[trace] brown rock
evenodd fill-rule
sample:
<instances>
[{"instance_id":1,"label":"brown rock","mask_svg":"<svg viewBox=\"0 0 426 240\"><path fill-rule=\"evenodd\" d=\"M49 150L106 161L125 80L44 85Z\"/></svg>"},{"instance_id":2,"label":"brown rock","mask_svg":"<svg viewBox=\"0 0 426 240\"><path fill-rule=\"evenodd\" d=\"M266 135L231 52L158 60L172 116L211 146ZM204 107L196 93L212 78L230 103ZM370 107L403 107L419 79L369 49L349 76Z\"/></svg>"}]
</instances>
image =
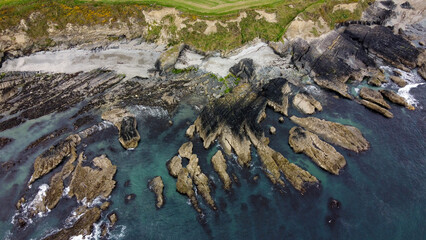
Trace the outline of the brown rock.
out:
<instances>
[{"instance_id":1,"label":"brown rock","mask_svg":"<svg viewBox=\"0 0 426 240\"><path fill-rule=\"evenodd\" d=\"M162 179L161 176L158 176L149 181L149 189L155 193L157 201L156 204L157 208L161 208L162 207L164 203L164 199L163 194L164 184Z\"/></svg>"},{"instance_id":2,"label":"brown rock","mask_svg":"<svg viewBox=\"0 0 426 240\"><path fill-rule=\"evenodd\" d=\"M188 171L186 168L182 168L178 174L178 178L176 184L176 190L180 193L188 196L193 206L197 212L201 213L201 209L199 208L197 199L196 199L194 190L193 189L193 184L191 176L190 176Z\"/></svg>"},{"instance_id":3,"label":"brown rock","mask_svg":"<svg viewBox=\"0 0 426 240\"><path fill-rule=\"evenodd\" d=\"M92 160L93 164L96 168L92 168L87 166L83 167L82 162L84 157L82 152L79 156L78 163L72 175L70 186L70 190L68 194L71 197L76 196L77 200L82 201L85 197L87 203L91 203L96 197L101 196L107 198L111 193L116 183L113 179L116 172L116 166L112 165L111 161L104 155L97 157Z\"/></svg>"},{"instance_id":4,"label":"brown rock","mask_svg":"<svg viewBox=\"0 0 426 240\"><path fill-rule=\"evenodd\" d=\"M336 92L340 94L340 95L349 99L353 99L353 97L347 92L348 90L348 86L344 83L340 81L330 81L318 78L314 78L314 82L320 86L320 87L328 89Z\"/></svg>"},{"instance_id":5,"label":"brown rock","mask_svg":"<svg viewBox=\"0 0 426 240\"><path fill-rule=\"evenodd\" d=\"M406 102L405 98L404 98L400 96L396 93L395 92L390 90L383 89L378 91L386 98L392 102L396 104L398 104L406 107L411 110L414 107L412 106Z\"/></svg>"},{"instance_id":6,"label":"brown rock","mask_svg":"<svg viewBox=\"0 0 426 240\"><path fill-rule=\"evenodd\" d=\"M249 165L251 161L251 153L250 149L251 145L250 141L248 140L246 136L239 136L233 133L229 127L228 126L224 126L220 128L222 129L221 134L218 140L227 155L231 155L233 150L236 154L238 156L237 160L241 167L242 166L249 166Z\"/></svg>"},{"instance_id":7,"label":"brown rock","mask_svg":"<svg viewBox=\"0 0 426 240\"><path fill-rule=\"evenodd\" d=\"M282 117L280 117L279 120L280 123L283 123L284 122L284 118Z\"/></svg>"},{"instance_id":8,"label":"brown rock","mask_svg":"<svg viewBox=\"0 0 426 240\"><path fill-rule=\"evenodd\" d=\"M185 158L190 159L190 158L192 154L193 145L192 142L187 142L183 144L182 144L179 150L178 151L178 152L180 156Z\"/></svg>"},{"instance_id":9,"label":"brown rock","mask_svg":"<svg viewBox=\"0 0 426 240\"><path fill-rule=\"evenodd\" d=\"M215 170L218 174L220 178L223 183L223 186L225 190L230 190L231 186L231 180L227 172L226 171L227 168L226 161L222 153L222 151L218 150L216 154L213 156L211 160L214 168Z\"/></svg>"},{"instance_id":10,"label":"brown rock","mask_svg":"<svg viewBox=\"0 0 426 240\"><path fill-rule=\"evenodd\" d=\"M26 201L24 197L21 197L16 204L16 209L19 210L21 209L22 205L22 203L23 205Z\"/></svg>"},{"instance_id":11,"label":"brown rock","mask_svg":"<svg viewBox=\"0 0 426 240\"><path fill-rule=\"evenodd\" d=\"M113 213L109 215L108 218L111 224L111 226L114 226L115 224L118 220L116 213Z\"/></svg>"},{"instance_id":12,"label":"brown rock","mask_svg":"<svg viewBox=\"0 0 426 240\"><path fill-rule=\"evenodd\" d=\"M321 138L328 142L356 152L366 151L369 147L369 142L363 137L361 132L355 127L338 123L327 121L320 119L312 117L303 118L299 118L295 116L289 117L293 122L311 132L316 134Z\"/></svg>"},{"instance_id":13,"label":"brown rock","mask_svg":"<svg viewBox=\"0 0 426 240\"><path fill-rule=\"evenodd\" d=\"M293 99L293 106L301 112L305 114L311 114L315 113L315 110L322 111L322 108L321 103L316 100L312 97L302 93L298 93Z\"/></svg>"},{"instance_id":14,"label":"brown rock","mask_svg":"<svg viewBox=\"0 0 426 240\"><path fill-rule=\"evenodd\" d=\"M405 87L407 85L406 81L399 77L395 76L390 76L390 79L400 87Z\"/></svg>"},{"instance_id":15,"label":"brown rock","mask_svg":"<svg viewBox=\"0 0 426 240\"><path fill-rule=\"evenodd\" d=\"M382 83L378 78L372 77L374 78L370 78L368 81L368 84L372 86L380 87Z\"/></svg>"},{"instance_id":16,"label":"brown rock","mask_svg":"<svg viewBox=\"0 0 426 240\"><path fill-rule=\"evenodd\" d=\"M270 134L276 135L274 134L276 134L276 128L272 126L271 126L269 130Z\"/></svg>"},{"instance_id":17,"label":"brown rock","mask_svg":"<svg viewBox=\"0 0 426 240\"><path fill-rule=\"evenodd\" d=\"M308 131L306 131L299 127L294 127L290 130L289 143L290 145L297 154L302 152L312 159L317 165L331 173L338 175L340 170L347 164L344 158L340 153L336 151L334 147L324 141L320 140L318 136Z\"/></svg>"},{"instance_id":18,"label":"brown rock","mask_svg":"<svg viewBox=\"0 0 426 240\"><path fill-rule=\"evenodd\" d=\"M75 152L75 147L80 143L81 139L78 135L71 135L63 141L52 147L37 157L34 163L34 172L29 182L29 184L33 183L34 181L48 173L61 163L64 158L68 156L73 152Z\"/></svg>"},{"instance_id":19,"label":"brown rock","mask_svg":"<svg viewBox=\"0 0 426 240\"><path fill-rule=\"evenodd\" d=\"M191 126L190 125L186 131L186 136L190 138L193 138L194 136L195 130L195 126L193 123Z\"/></svg>"},{"instance_id":20,"label":"brown rock","mask_svg":"<svg viewBox=\"0 0 426 240\"><path fill-rule=\"evenodd\" d=\"M101 210L103 211L109 208L109 207L111 203L107 201L108 202L104 202L100 207Z\"/></svg>"},{"instance_id":21,"label":"brown rock","mask_svg":"<svg viewBox=\"0 0 426 240\"><path fill-rule=\"evenodd\" d=\"M370 109L380 113L386 117L389 118L393 118L393 114L391 112L384 108L376 104L366 100L361 100L360 103L366 107Z\"/></svg>"},{"instance_id":22,"label":"brown rock","mask_svg":"<svg viewBox=\"0 0 426 240\"><path fill-rule=\"evenodd\" d=\"M178 174L182 168L182 161L180 157L179 156L175 156L167 163L167 167L170 175L174 177L178 177Z\"/></svg>"},{"instance_id":23,"label":"brown rock","mask_svg":"<svg viewBox=\"0 0 426 240\"><path fill-rule=\"evenodd\" d=\"M361 89L359 93L360 97L364 99L382 106L388 109L390 109L390 107L388 103L384 100L382 94L381 94L377 91L369 88L363 87Z\"/></svg>"},{"instance_id":24,"label":"brown rock","mask_svg":"<svg viewBox=\"0 0 426 240\"><path fill-rule=\"evenodd\" d=\"M127 149L133 149L137 147L140 139L140 136L137 130L137 122L135 116L124 109L114 109L109 111L102 113L102 119L108 121L112 122L119 130L119 140L122 146Z\"/></svg>"}]
</instances>

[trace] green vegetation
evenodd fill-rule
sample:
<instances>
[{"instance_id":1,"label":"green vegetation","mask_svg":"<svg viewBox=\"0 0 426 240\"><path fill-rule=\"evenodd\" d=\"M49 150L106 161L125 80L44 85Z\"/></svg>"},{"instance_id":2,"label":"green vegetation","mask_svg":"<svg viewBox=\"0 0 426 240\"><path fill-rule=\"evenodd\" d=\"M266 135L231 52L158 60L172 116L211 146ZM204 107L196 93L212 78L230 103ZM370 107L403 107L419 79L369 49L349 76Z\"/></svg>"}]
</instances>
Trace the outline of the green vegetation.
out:
<instances>
[{"instance_id":1,"label":"green vegetation","mask_svg":"<svg viewBox=\"0 0 426 240\"><path fill-rule=\"evenodd\" d=\"M321 16L332 29L335 23L359 18L362 12L372 0L230 0L167 0L73 0L0 0L0 32L21 25L22 19L27 26L23 29L31 39L38 45L44 47L52 46L56 44L49 35L49 29L64 30L70 22L75 26L85 26L106 25L111 28L120 28L124 23L134 30L131 37L143 36L147 41L154 42L165 37L169 47L185 43L203 51L221 50L227 52L258 37L268 41L280 41L292 20L300 14L303 19L317 21ZM184 12L177 15L171 14L165 16L158 22L148 24L143 11L159 10L163 6L174 7ZM342 9L333 12L333 7L337 4L356 3L358 7L353 11ZM273 20L267 19L254 9L260 9L273 16ZM213 31L205 32L208 28L207 21L215 21ZM177 17L184 19L180 27L174 23ZM118 36L108 36L109 40L116 40ZM319 34L316 29L311 29L314 35Z\"/></svg>"},{"instance_id":2,"label":"green vegetation","mask_svg":"<svg viewBox=\"0 0 426 240\"><path fill-rule=\"evenodd\" d=\"M226 76L224 77L219 77L216 75L212 73L210 73L210 77L223 84L224 88L223 94L229 93L230 91L240 83L240 78L236 77L234 74L230 73Z\"/></svg>"}]
</instances>

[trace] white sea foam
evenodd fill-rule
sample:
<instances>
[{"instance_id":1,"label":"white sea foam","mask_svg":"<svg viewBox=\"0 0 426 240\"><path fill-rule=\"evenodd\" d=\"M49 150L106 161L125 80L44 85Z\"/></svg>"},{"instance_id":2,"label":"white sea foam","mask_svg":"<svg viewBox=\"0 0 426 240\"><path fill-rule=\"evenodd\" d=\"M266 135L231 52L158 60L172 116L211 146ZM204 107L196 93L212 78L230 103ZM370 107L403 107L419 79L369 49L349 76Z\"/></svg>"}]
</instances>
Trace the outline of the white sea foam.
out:
<instances>
[{"instance_id":1,"label":"white sea foam","mask_svg":"<svg viewBox=\"0 0 426 240\"><path fill-rule=\"evenodd\" d=\"M397 94L406 99L407 103L408 103L416 107L418 107L422 108L422 106L419 106L419 103L417 99L411 94L410 95L410 90L426 83L411 83L413 84L409 84L404 87L399 89L397 93Z\"/></svg>"},{"instance_id":2,"label":"white sea foam","mask_svg":"<svg viewBox=\"0 0 426 240\"><path fill-rule=\"evenodd\" d=\"M48 52L40 52L27 56L5 61L0 71L35 71L48 72L71 73L82 71L90 71L99 68L114 70L120 74L124 74L129 78L136 76L145 77L149 77L148 70L155 67L155 63L165 47L147 43L139 43L134 41L129 43L118 43L107 47L103 49L92 50L86 49L72 49Z\"/></svg>"},{"instance_id":3,"label":"white sea foam","mask_svg":"<svg viewBox=\"0 0 426 240\"><path fill-rule=\"evenodd\" d=\"M139 105L135 105L136 111L133 111L138 115L142 116L147 116L159 118L168 118L169 116L168 111L160 107L154 107Z\"/></svg>"}]
</instances>

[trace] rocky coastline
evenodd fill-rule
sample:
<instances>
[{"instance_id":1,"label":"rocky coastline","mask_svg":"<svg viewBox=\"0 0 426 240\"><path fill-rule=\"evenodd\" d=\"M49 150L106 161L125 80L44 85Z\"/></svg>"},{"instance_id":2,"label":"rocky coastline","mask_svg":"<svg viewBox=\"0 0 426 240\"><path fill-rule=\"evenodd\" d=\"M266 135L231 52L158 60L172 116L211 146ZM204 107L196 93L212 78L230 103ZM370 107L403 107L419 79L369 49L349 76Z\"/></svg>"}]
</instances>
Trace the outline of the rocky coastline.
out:
<instances>
[{"instance_id":1,"label":"rocky coastline","mask_svg":"<svg viewBox=\"0 0 426 240\"><path fill-rule=\"evenodd\" d=\"M46 182L35 195L24 195L15 202L17 210L12 222L22 231L36 218L53 210L63 198L75 198L78 207L71 210L70 216L78 216L73 224L46 235L44 239L68 239L73 236L90 235L94 224L103 216L110 203L109 199L116 185L114 160L102 153L90 160L85 159L84 149L93 135L113 125L123 151L144 147L147 143L142 140L146 132L145 126L138 125L137 106L157 107L165 111L169 117L173 115L183 100L193 97L200 99L199 114L186 130L187 140L165 164L169 174L177 183L173 186L165 185L164 176L151 176L147 186L155 195L155 205L160 212L167 205L165 188L175 188L177 192L186 196L200 217L207 211L203 206L207 206L213 211L220 212L221 208L210 180L210 176L217 176L226 192L231 193L237 182L227 166L234 157L240 169L251 169L253 151L258 155L264 174L274 186L281 190L293 189L302 195L321 188L321 182L303 166L286 157L284 153L272 148L268 132L287 140L294 153L307 155L320 169L337 176L352 162L346 160L341 152L356 154L367 151L372 147L361 131L354 126L315 117L318 112L329 110L327 102L308 89L313 86L343 101L353 101L388 118L394 118L393 109L404 107L413 111L417 109L397 92L408 84L404 78L405 74L415 74L425 81L426 47L414 44L419 42L411 32L402 30L398 34L386 25L392 21L389 8L377 1L364 13L363 19L380 24L363 24L357 21L343 24L319 37L310 40L298 39L283 43L264 43L280 62L275 66L262 67L251 57L243 58L227 69L229 77L220 78L206 71L201 63L191 65L188 57L193 49L184 45L163 52L150 71L149 78L129 77L107 69L98 69L87 72L64 73L22 72L2 72L0 76L0 131L4 133L41 117L76 109L70 119L75 129L57 129L30 144L25 151L41 151L34 160L33 171L24 189L38 182ZM274 126L262 127L262 121L268 118L266 108L280 114L280 124L295 124L288 133L279 132ZM220 147L209 160L199 158L193 147L200 140L205 150L211 150L217 142ZM13 143L14 138L0 136L0 150ZM0 51L0 66L8 58L19 53ZM205 61L217 55L197 51ZM0 170L10 171L16 165L2 163ZM260 43L255 41L235 52L240 53ZM214 171L208 172L200 161L208 161ZM111 228L117 220L117 214L110 217ZM179 64L186 66L183 62L192 68L176 69ZM100 203L91 204L98 198Z\"/></svg>"}]
</instances>

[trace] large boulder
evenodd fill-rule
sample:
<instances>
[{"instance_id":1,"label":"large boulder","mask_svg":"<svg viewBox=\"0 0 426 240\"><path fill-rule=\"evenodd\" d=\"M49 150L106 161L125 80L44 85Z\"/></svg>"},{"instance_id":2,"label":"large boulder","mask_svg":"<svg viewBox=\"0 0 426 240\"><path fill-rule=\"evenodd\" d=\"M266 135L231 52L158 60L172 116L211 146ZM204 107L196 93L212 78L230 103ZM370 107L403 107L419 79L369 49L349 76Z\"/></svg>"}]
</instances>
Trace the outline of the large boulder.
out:
<instances>
[{"instance_id":1,"label":"large boulder","mask_svg":"<svg viewBox=\"0 0 426 240\"><path fill-rule=\"evenodd\" d=\"M314 117L300 118L293 116L289 118L293 121L293 122L311 132L316 134L321 138L328 142L356 152L366 151L369 147L369 143L363 136L361 132L356 128L352 126L342 124L328 121Z\"/></svg>"},{"instance_id":2,"label":"large boulder","mask_svg":"<svg viewBox=\"0 0 426 240\"><path fill-rule=\"evenodd\" d=\"M136 118L132 116L127 116L122 119L120 126L119 136L119 140L122 146L127 149L133 149L137 147L140 139L140 136L137 130L137 125Z\"/></svg>"},{"instance_id":3,"label":"large boulder","mask_svg":"<svg viewBox=\"0 0 426 240\"><path fill-rule=\"evenodd\" d=\"M336 151L334 147L324 141L320 140L318 136L308 131L303 130L301 127L294 127L290 130L289 143L290 145L297 154L302 152L312 159L317 165L329 172L333 174L338 175L340 170L347 164L344 158L340 153Z\"/></svg>"}]
</instances>

